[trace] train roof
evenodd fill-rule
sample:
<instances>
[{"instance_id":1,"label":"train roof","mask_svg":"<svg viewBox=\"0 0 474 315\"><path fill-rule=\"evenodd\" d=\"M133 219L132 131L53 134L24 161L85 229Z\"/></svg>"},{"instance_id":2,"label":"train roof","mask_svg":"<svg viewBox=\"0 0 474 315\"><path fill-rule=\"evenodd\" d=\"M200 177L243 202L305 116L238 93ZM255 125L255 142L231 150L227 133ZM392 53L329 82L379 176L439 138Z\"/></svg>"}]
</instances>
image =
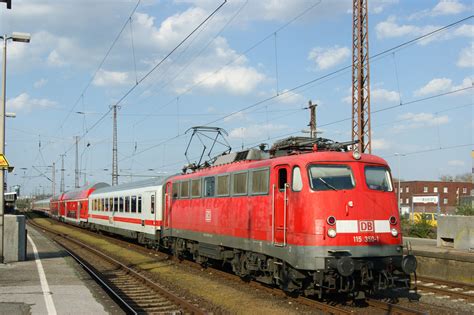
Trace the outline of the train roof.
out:
<instances>
[{"instance_id":1,"label":"train roof","mask_svg":"<svg viewBox=\"0 0 474 315\"><path fill-rule=\"evenodd\" d=\"M35 200L34 199L33 203L38 204L49 204L50 202L50 198L47 199Z\"/></svg>"},{"instance_id":2,"label":"train roof","mask_svg":"<svg viewBox=\"0 0 474 315\"><path fill-rule=\"evenodd\" d=\"M140 181L132 182L118 185L114 186L110 186L98 189L97 189L90 195L94 195L104 193L115 192L135 189L154 186L158 186L163 185L163 184L167 178L166 176L159 176L161 177L157 177Z\"/></svg>"},{"instance_id":3,"label":"train roof","mask_svg":"<svg viewBox=\"0 0 474 315\"><path fill-rule=\"evenodd\" d=\"M327 151L315 151L313 152L298 152L293 154L260 159L245 159L228 163L224 163L203 168L201 168L193 172L184 174L180 174L175 178L179 179L186 178L191 178L194 176L211 176L222 173L232 172L254 168L258 168L271 167L282 164L295 165L293 164L305 165L313 163L359 163L376 164L388 166L387 162L383 159L377 156L369 154L361 154L360 159L355 159L352 151L345 152Z\"/></svg>"},{"instance_id":4,"label":"train roof","mask_svg":"<svg viewBox=\"0 0 474 315\"><path fill-rule=\"evenodd\" d=\"M90 195L92 191L105 187L106 187L110 186L106 183L100 182L81 187L64 193L62 196L61 200L75 199L86 198Z\"/></svg>"}]
</instances>

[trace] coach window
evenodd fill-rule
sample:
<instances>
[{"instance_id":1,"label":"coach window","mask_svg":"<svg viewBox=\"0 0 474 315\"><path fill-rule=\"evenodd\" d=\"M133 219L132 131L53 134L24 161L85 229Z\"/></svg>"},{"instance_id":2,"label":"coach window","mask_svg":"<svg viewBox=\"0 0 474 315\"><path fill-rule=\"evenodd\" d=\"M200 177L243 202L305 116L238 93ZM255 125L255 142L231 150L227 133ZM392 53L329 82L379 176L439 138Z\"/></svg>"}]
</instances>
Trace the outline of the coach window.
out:
<instances>
[{"instance_id":1,"label":"coach window","mask_svg":"<svg viewBox=\"0 0 474 315\"><path fill-rule=\"evenodd\" d=\"M229 174L227 174L225 175L217 176L217 196L228 196L230 191L229 187L230 185L230 178Z\"/></svg>"},{"instance_id":2,"label":"coach window","mask_svg":"<svg viewBox=\"0 0 474 315\"><path fill-rule=\"evenodd\" d=\"M263 170L257 170L252 172L252 194L258 195L259 194L266 194L268 193L269 181L269 172L268 168Z\"/></svg>"},{"instance_id":3,"label":"coach window","mask_svg":"<svg viewBox=\"0 0 474 315\"><path fill-rule=\"evenodd\" d=\"M124 209L125 207L125 212L130 212L130 198L131 197L127 196L125 198L125 202Z\"/></svg>"},{"instance_id":4,"label":"coach window","mask_svg":"<svg viewBox=\"0 0 474 315\"><path fill-rule=\"evenodd\" d=\"M240 173L236 173L232 174L232 179L233 177L232 184L232 195L246 195L247 193L247 177L248 173L247 172L244 172Z\"/></svg>"},{"instance_id":5,"label":"coach window","mask_svg":"<svg viewBox=\"0 0 474 315\"><path fill-rule=\"evenodd\" d=\"M109 211L109 200L110 199L106 198L104 200L104 209L105 211Z\"/></svg>"},{"instance_id":6,"label":"coach window","mask_svg":"<svg viewBox=\"0 0 474 315\"><path fill-rule=\"evenodd\" d=\"M198 179L193 179L191 182L191 195L193 198L197 198L201 197L201 180L200 178Z\"/></svg>"},{"instance_id":7,"label":"coach window","mask_svg":"<svg viewBox=\"0 0 474 315\"><path fill-rule=\"evenodd\" d=\"M150 206L151 210L151 214L154 214L155 210L155 196L153 193L151 196L151 202Z\"/></svg>"},{"instance_id":8,"label":"coach window","mask_svg":"<svg viewBox=\"0 0 474 315\"><path fill-rule=\"evenodd\" d=\"M282 168L278 170L278 187L281 191L285 190L286 185L288 182L288 173L286 168Z\"/></svg>"},{"instance_id":9,"label":"coach window","mask_svg":"<svg viewBox=\"0 0 474 315\"><path fill-rule=\"evenodd\" d=\"M138 214L139 213L143 212L142 211L142 197L143 196L139 195L137 201Z\"/></svg>"},{"instance_id":10,"label":"coach window","mask_svg":"<svg viewBox=\"0 0 474 315\"><path fill-rule=\"evenodd\" d=\"M182 181L180 184L180 198L189 198L189 180L185 180L187 181Z\"/></svg>"},{"instance_id":11,"label":"coach window","mask_svg":"<svg viewBox=\"0 0 474 315\"><path fill-rule=\"evenodd\" d=\"M179 190L179 182L174 182L172 185L172 195L173 199L177 199L178 198Z\"/></svg>"},{"instance_id":12,"label":"coach window","mask_svg":"<svg viewBox=\"0 0 474 315\"><path fill-rule=\"evenodd\" d=\"M136 208L137 210L136 204L136 200L137 200L136 196L131 196L131 211L132 213L136 213Z\"/></svg>"},{"instance_id":13,"label":"coach window","mask_svg":"<svg viewBox=\"0 0 474 315\"><path fill-rule=\"evenodd\" d=\"M293 168L292 181L292 190L296 192L298 192L302 190L303 184L300 168L297 166Z\"/></svg>"},{"instance_id":14,"label":"coach window","mask_svg":"<svg viewBox=\"0 0 474 315\"><path fill-rule=\"evenodd\" d=\"M215 177L207 177L205 178L204 179L204 196L207 197L213 197L215 194Z\"/></svg>"},{"instance_id":15,"label":"coach window","mask_svg":"<svg viewBox=\"0 0 474 315\"><path fill-rule=\"evenodd\" d=\"M114 200L114 208L113 206L114 211L118 211L117 212L119 211L118 202L118 197L115 197Z\"/></svg>"},{"instance_id":16,"label":"coach window","mask_svg":"<svg viewBox=\"0 0 474 315\"><path fill-rule=\"evenodd\" d=\"M124 199L123 197L119 197L119 210L120 212L124 212Z\"/></svg>"}]
</instances>

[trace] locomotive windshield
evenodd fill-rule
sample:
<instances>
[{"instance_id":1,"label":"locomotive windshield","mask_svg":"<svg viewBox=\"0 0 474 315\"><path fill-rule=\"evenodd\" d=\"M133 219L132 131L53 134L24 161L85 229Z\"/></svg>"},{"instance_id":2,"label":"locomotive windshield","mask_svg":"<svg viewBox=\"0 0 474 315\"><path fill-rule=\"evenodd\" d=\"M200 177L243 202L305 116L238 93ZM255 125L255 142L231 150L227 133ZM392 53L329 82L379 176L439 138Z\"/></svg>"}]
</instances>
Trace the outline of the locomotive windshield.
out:
<instances>
[{"instance_id":1,"label":"locomotive windshield","mask_svg":"<svg viewBox=\"0 0 474 315\"><path fill-rule=\"evenodd\" d=\"M390 177L390 173L386 167L374 166L365 166L365 172L366 182L369 189L376 190L387 191L391 192L393 189Z\"/></svg>"},{"instance_id":2,"label":"locomotive windshield","mask_svg":"<svg viewBox=\"0 0 474 315\"><path fill-rule=\"evenodd\" d=\"M355 185L355 183L351 168L346 165L312 165L309 167L310 183L312 189L317 191L334 190L339 190L352 189Z\"/></svg>"}]
</instances>

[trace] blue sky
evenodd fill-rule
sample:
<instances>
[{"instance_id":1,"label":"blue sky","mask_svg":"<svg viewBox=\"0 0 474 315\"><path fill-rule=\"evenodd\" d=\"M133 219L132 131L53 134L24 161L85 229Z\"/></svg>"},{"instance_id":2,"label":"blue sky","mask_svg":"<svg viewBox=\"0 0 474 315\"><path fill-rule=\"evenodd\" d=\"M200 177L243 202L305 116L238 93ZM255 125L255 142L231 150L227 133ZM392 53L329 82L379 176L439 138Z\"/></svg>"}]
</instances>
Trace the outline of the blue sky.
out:
<instances>
[{"instance_id":1,"label":"blue sky","mask_svg":"<svg viewBox=\"0 0 474 315\"><path fill-rule=\"evenodd\" d=\"M221 9L162 64L144 78L147 73L221 3L209 0L143 1L128 0L112 1L55 1L15 0L11 11L0 4L0 33L27 32L32 34L31 44L8 42L7 112L16 112L17 117L6 121L6 156L16 169L8 178L8 186L20 184L24 193L51 190L51 183L39 172L46 172L51 178L51 164L56 163L57 192L59 188L61 154L65 153L65 181L67 189L73 188L75 159L74 136L80 135L81 182L111 181L112 151L112 120L109 106L119 102L118 135L120 183L179 171L186 161L184 153L190 135L184 132L192 126L209 124L227 129L228 139L234 149L268 143L306 128L310 116L305 108L309 99L318 103L317 120L321 136L340 141L351 140L351 68L320 80L317 79L350 65L352 44L352 1L257 1L229 0ZM473 72L474 28L472 17L434 35L371 60L371 96L373 153L383 157L390 163L394 176L409 180L436 180L440 175L470 173L473 142ZM369 53L373 55L472 15L472 1L369 0ZM191 147L191 156L199 155L199 148Z\"/></svg>"}]
</instances>

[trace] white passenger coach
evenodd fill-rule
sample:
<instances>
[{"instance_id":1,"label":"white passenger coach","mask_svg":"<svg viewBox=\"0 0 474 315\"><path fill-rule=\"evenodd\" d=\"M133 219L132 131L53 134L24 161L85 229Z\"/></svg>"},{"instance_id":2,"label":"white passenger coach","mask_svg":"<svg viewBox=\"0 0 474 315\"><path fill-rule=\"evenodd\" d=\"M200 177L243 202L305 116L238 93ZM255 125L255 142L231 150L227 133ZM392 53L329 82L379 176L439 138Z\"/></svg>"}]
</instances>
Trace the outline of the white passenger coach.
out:
<instances>
[{"instance_id":1,"label":"white passenger coach","mask_svg":"<svg viewBox=\"0 0 474 315\"><path fill-rule=\"evenodd\" d=\"M109 232L137 239L141 243L146 243L158 240L162 222L162 184L166 181L164 177L163 177L98 189L91 194L89 200L89 224L91 228Z\"/></svg>"}]
</instances>

